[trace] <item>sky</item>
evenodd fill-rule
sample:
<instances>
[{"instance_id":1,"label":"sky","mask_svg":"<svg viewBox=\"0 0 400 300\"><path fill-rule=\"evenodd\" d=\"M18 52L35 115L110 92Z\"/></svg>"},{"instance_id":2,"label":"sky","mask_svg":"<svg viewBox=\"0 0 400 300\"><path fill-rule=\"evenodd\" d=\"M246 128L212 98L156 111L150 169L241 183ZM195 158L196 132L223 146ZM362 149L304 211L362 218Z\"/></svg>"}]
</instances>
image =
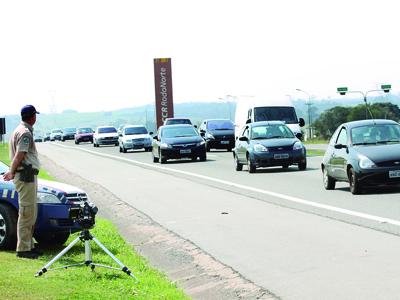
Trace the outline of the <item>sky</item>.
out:
<instances>
[{"instance_id":1,"label":"sky","mask_svg":"<svg viewBox=\"0 0 400 300\"><path fill-rule=\"evenodd\" d=\"M392 94L399 94L400 64L399 4L389 0L363 1L346 0L320 1L288 0L277 1L257 0L147 1L57 0L14 1L0 0L0 115L18 114L23 105L32 104L42 113L59 112L70 109L82 112L119 109L155 103L153 58L172 58L172 69L174 102L216 101L235 99L226 95L236 96L249 95L272 97L286 97L306 99L309 95L316 100L337 97L336 90L337 86L348 86L350 90L365 91L375 89L384 83L392 84Z\"/></svg>"}]
</instances>

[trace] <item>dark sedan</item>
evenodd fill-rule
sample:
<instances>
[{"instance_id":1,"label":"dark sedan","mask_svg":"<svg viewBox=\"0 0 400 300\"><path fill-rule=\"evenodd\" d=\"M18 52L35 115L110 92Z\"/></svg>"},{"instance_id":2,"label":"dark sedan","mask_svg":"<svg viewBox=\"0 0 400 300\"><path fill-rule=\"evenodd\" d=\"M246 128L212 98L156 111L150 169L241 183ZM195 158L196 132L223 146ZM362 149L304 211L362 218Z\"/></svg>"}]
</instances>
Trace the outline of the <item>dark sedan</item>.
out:
<instances>
[{"instance_id":1,"label":"dark sedan","mask_svg":"<svg viewBox=\"0 0 400 300\"><path fill-rule=\"evenodd\" d=\"M330 140L329 145L322 162L321 166L323 174L323 181L325 189L330 190L334 189L336 181L342 181L349 182L350 190L353 194L360 194L365 186L374 186L383 185L400 184L400 126L397 122L389 120L364 120L345 123L339 126Z\"/></svg>"},{"instance_id":2,"label":"dark sedan","mask_svg":"<svg viewBox=\"0 0 400 300\"><path fill-rule=\"evenodd\" d=\"M233 154L237 171L241 171L244 164L248 166L249 173L254 173L258 167L262 167L281 166L286 169L291 165L296 164L300 170L305 170L307 165L306 156L306 149L299 139L300 135L296 137L290 129L286 126L284 122L278 121L271 121L269 122L256 122L248 124L243 128L240 135L237 139Z\"/></svg>"},{"instance_id":3,"label":"dark sedan","mask_svg":"<svg viewBox=\"0 0 400 300\"><path fill-rule=\"evenodd\" d=\"M200 126L200 133L206 141L206 148L208 152L211 149L225 149L230 151L235 147L234 125L231 120L225 119L207 119L209 120L204 120Z\"/></svg>"},{"instance_id":4,"label":"dark sedan","mask_svg":"<svg viewBox=\"0 0 400 300\"><path fill-rule=\"evenodd\" d=\"M153 162L165 163L169 159L191 158L194 162L199 157L201 161L206 161L206 154L205 141L199 134L195 128L191 125L166 125L159 127L157 135L153 138L152 149Z\"/></svg>"}]
</instances>

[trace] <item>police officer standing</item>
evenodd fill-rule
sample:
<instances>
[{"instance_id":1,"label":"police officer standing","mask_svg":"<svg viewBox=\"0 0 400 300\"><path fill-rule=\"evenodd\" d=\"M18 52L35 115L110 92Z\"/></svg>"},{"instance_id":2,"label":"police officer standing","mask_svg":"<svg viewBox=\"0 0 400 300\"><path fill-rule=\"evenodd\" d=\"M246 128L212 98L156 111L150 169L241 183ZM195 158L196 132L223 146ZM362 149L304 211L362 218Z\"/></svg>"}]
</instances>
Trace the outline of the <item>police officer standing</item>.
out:
<instances>
[{"instance_id":1,"label":"police officer standing","mask_svg":"<svg viewBox=\"0 0 400 300\"><path fill-rule=\"evenodd\" d=\"M36 114L39 114L33 105L26 105L21 110L21 117L22 121L14 131L10 139L9 145L11 164L9 172L5 173L3 177L5 181L13 180L17 192L19 196L19 211L17 227L17 239L18 237L16 252L17 257L36 259L41 253L34 249L33 235L37 214L37 176L40 165L38 155L33 137L33 126L36 121Z\"/></svg>"}]
</instances>

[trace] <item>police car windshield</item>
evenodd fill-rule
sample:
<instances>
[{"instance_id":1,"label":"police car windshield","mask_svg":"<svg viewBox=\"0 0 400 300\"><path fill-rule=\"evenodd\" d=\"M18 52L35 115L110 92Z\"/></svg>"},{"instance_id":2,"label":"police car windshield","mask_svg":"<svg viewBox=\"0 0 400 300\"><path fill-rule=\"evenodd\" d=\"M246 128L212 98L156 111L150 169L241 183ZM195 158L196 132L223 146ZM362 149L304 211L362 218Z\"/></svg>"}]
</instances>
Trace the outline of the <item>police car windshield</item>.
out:
<instances>
[{"instance_id":1,"label":"police car windshield","mask_svg":"<svg viewBox=\"0 0 400 300\"><path fill-rule=\"evenodd\" d=\"M102 127L104 128L99 128L98 131L100 133L114 133L118 131L113 127Z\"/></svg>"},{"instance_id":2,"label":"police car windshield","mask_svg":"<svg viewBox=\"0 0 400 300\"><path fill-rule=\"evenodd\" d=\"M146 128L144 127L128 127L127 129L126 127L124 131L125 135L131 135L146 134L148 133Z\"/></svg>"}]
</instances>

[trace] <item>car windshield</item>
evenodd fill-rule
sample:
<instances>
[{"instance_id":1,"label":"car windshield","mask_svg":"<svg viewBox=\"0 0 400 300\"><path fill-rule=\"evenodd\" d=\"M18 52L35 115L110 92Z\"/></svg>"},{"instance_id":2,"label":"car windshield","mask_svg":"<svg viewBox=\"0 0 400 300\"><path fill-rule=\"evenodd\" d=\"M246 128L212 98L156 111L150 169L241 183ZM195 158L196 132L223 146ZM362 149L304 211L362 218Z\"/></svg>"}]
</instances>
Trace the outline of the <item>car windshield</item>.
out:
<instances>
[{"instance_id":1,"label":"car windshield","mask_svg":"<svg viewBox=\"0 0 400 300\"><path fill-rule=\"evenodd\" d=\"M267 125L252 127L251 132L251 139L264 139L283 138L294 138L294 134L292 132L287 126L283 124L278 124L280 125Z\"/></svg>"},{"instance_id":2,"label":"car windshield","mask_svg":"<svg viewBox=\"0 0 400 300\"><path fill-rule=\"evenodd\" d=\"M215 120L211 121L208 121L207 124L207 129L210 130L233 130L234 128L234 127L233 123L229 120Z\"/></svg>"},{"instance_id":3,"label":"car windshield","mask_svg":"<svg viewBox=\"0 0 400 300\"><path fill-rule=\"evenodd\" d=\"M55 129L50 132L52 133L54 134L55 133L62 133L62 130L60 129Z\"/></svg>"},{"instance_id":4,"label":"car windshield","mask_svg":"<svg viewBox=\"0 0 400 300\"><path fill-rule=\"evenodd\" d=\"M74 133L76 130L76 128L64 128L63 132L66 133Z\"/></svg>"},{"instance_id":5,"label":"car windshield","mask_svg":"<svg viewBox=\"0 0 400 300\"><path fill-rule=\"evenodd\" d=\"M400 125L396 124L374 124L372 125L368 125L364 126L356 127L351 130L351 140L353 145L362 145L379 144L396 143L400 143Z\"/></svg>"},{"instance_id":6,"label":"car windshield","mask_svg":"<svg viewBox=\"0 0 400 300\"><path fill-rule=\"evenodd\" d=\"M147 129L144 127L128 127L124 129L124 134L127 135L131 135L146 134L148 133Z\"/></svg>"},{"instance_id":7,"label":"car windshield","mask_svg":"<svg viewBox=\"0 0 400 300\"><path fill-rule=\"evenodd\" d=\"M277 107L274 106L270 107L256 107L254 110L254 118L256 122L261 121L283 121L287 124L294 124L298 123L297 115L296 115L294 107Z\"/></svg>"},{"instance_id":8,"label":"car windshield","mask_svg":"<svg viewBox=\"0 0 400 300\"><path fill-rule=\"evenodd\" d=\"M113 127L102 127L104 128L99 128L98 131L98 133L115 133L118 131Z\"/></svg>"},{"instance_id":9,"label":"car windshield","mask_svg":"<svg viewBox=\"0 0 400 300\"><path fill-rule=\"evenodd\" d=\"M188 126L183 127L177 126L179 127L172 126L174 127L164 128L162 131L162 137L167 138L181 137L198 136L198 132L193 128L195 127Z\"/></svg>"},{"instance_id":10,"label":"car windshield","mask_svg":"<svg viewBox=\"0 0 400 300\"><path fill-rule=\"evenodd\" d=\"M92 128L79 128L78 131L78 133L91 133L93 132Z\"/></svg>"},{"instance_id":11,"label":"car windshield","mask_svg":"<svg viewBox=\"0 0 400 300\"><path fill-rule=\"evenodd\" d=\"M170 119L166 121L166 125L170 125L183 124L190 124L190 125L192 124L190 120L188 119Z\"/></svg>"}]
</instances>

